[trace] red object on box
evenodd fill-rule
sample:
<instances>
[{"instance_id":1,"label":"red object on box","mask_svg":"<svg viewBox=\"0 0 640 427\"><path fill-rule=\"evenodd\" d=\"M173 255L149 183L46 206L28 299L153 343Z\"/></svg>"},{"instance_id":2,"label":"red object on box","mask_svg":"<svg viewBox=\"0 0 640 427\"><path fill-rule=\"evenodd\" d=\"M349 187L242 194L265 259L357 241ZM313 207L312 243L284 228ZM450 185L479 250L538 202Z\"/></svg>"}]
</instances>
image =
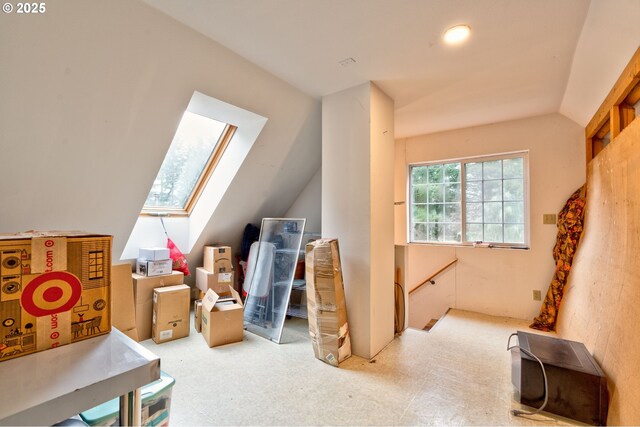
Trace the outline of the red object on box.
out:
<instances>
[{"instance_id":1,"label":"red object on box","mask_svg":"<svg viewBox=\"0 0 640 427\"><path fill-rule=\"evenodd\" d=\"M167 247L170 251L170 257L173 262L173 270L182 272L185 276L189 276L190 274L186 257L177 247L169 237L167 240Z\"/></svg>"}]
</instances>

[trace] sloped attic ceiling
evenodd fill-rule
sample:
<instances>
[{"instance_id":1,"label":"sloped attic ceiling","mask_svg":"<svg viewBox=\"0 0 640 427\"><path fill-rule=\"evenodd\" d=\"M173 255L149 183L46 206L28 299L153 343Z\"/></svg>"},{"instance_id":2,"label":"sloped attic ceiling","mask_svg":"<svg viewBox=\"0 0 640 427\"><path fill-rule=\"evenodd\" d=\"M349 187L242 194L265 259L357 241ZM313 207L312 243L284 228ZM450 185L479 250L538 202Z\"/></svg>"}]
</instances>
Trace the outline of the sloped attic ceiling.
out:
<instances>
[{"instance_id":1,"label":"sloped attic ceiling","mask_svg":"<svg viewBox=\"0 0 640 427\"><path fill-rule=\"evenodd\" d=\"M402 137L556 112L561 103L574 52L589 6L589 1L581 0L447 0L328 0L319 2L292 0L265 1L237 0L231 2L152 0L144 1L161 10L308 93L315 96L324 96L372 80L395 101L395 137ZM459 23L467 24L473 29L468 42L460 46L447 46L441 40L443 31ZM338 62L351 56L356 62L344 68Z\"/></svg>"},{"instance_id":2,"label":"sloped attic ceiling","mask_svg":"<svg viewBox=\"0 0 640 427\"><path fill-rule=\"evenodd\" d=\"M79 229L114 234L114 259L118 260L194 89L265 117L269 120L203 233L199 245L216 240L236 245L246 222L258 222L261 216L283 215L320 166L320 103L225 48L142 3L125 0L86 2L82 0L48 3L47 14L35 17L2 16L0 26L0 55L3 65L0 69L0 112L3 124L0 128L0 174L3 184L0 190L0 232L12 232L30 229ZM193 264L201 265L201 252L196 249Z\"/></svg>"},{"instance_id":3,"label":"sloped attic ceiling","mask_svg":"<svg viewBox=\"0 0 640 427\"><path fill-rule=\"evenodd\" d=\"M292 0L177 1L167 0L143 0L312 95L322 96L372 80L395 100L395 134L397 138L551 113L561 112L584 126L595 111L635 49L640 38L640 3L636 0L446 0L326 0L319 2ZM445 46L440 39L447 28L461 23L471 25L471 37L463 46ZM351 56L356 62L344 68L338 62Z\"/></svg>"}]
</instances>

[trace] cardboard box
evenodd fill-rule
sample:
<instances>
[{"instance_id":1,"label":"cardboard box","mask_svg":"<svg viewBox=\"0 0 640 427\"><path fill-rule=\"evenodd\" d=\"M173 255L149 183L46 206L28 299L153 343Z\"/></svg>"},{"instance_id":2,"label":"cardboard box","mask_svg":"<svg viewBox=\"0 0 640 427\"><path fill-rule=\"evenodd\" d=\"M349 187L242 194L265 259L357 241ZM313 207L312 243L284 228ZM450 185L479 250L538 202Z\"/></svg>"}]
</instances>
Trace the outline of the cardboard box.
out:
<instances>
[{"instance_id":1,"label":"cardboard box","mask_svg":"<svg viewBox=\"0 0 640 427\"><path fill-rule=\"evenodd\" d=\"M111 329L111 253L112 237L75 231L53 231L49 232L29 232L10 235L0 235L0 362L108 333Z\"/></svg>"},{"instance_id":2,"label":"cardboard box","mask_svg":"<svg viewBox=\"0 0 640 427\"><path fill-rule=\"evenodd\" d=\"M221 246L217 247L209 246L205 246L204 251L203 268L212 273L221 273L233 271L231 246Z\"/></svg>"},{"instance_id":3,"label":"cardboard box","mask_svg":"<svg viewBox=\"0 0 640 427\"><path fill-rule=\"evenodd\" d=\"M171 274L162 276L151 277L147 277L132 273L135 308L136 326L139 342L151 338L152 324L153 298L153 292L154 288L183 284L184 280L184 276L182 272L174 271Z\"/></svg>"},{"instance_id":4,"label":"cardboard box","mask_svg":"<svg viewBox=\"0 0 640 427\"><path fill-rule=\"evenodd\" d=\"M112 326L118 329L125 334L138 342L138 338L136 326L133 284L131 273L131 264L112 265L111 269L111 300Z\"/></svg>"},{"instance_id":5,"label":"cardboard box","mask_svg":"<svg viewBox=\"0 0 640 427\"><path fill-rule=\"evenodd\" d=\"M351 355L351 347L340 259L338 243L337 239L320 239L306 245L306 286L308 313L309 330L315 355L319 359L331 365L336 366Z\"/></svg>"},{"instance_id":6,"label":"cardboard box","mask_svg":"<svg viewBox=\"0 0 640 427\"><path fill-rule=\"evenodd\" d=\"M170 250L165 247L156 247L152 248L139 248L139 254L138 258L153 261L166 260L170 259Z\"/></svg>"},{"instance_id":7,"label":"cardboard box","mask_svg":"<svg viewBox=\"0 0 640 427\"><path fill-rule=\"evenodd\" d=\"M242 301L239 295L230 285L225 293L219 294L211 289L208 290L202 302L202 328L201 332L205 340L210 347L218 346L243 340L244 326L244 314Z\"/></svg>"},{"instance_id":8,"label":"cardboard box","mask_svg":"<svg viewBox=\"0 0 640 427\"><path fill-rule=\"evenodd\" d=\"M217 293L226 293L229 286L233 287L234 281L234 271L217 273L212 273L203 268L199 267L196 270L196 288L205 293L206 293L208 289L212 289Z\"/></svg>"},{"instance_id":9,"label":"cardboard box","mask_svg":"<svg viewBox=\"0 0 640 427\"><path fill-rule=\"evenodd\" d=\"M182 284L180 285L170 286L154 289L153 304L152 331L152 340L158 344L174 340L188 336L190 332L190 287L186 285Z\"/></svg>"},{"instance_id":10,"label":"cardboard box","mask_svg":"<svg viewBox=\"0 0 640 427\"><path fill-rule=\"evenodd\" d=\"M197 300L195 301L194 302L194 327L196 331L196 332L200 333L202 328L202 323L201 319L202 315L202 300Z\"/></svg>"},{"instance_id":11,"label":"cardboard box","mask_svg":"<svg viewBox=\"0 0 640 427\"><path fill-rule=\"evenodd\" d=\"M172 271L172 259L159 260L155 261L143 259L138 259L136 265L136 273L143 276L152 277L162 275L170 274Z\"/></svg>"}]
</instances>

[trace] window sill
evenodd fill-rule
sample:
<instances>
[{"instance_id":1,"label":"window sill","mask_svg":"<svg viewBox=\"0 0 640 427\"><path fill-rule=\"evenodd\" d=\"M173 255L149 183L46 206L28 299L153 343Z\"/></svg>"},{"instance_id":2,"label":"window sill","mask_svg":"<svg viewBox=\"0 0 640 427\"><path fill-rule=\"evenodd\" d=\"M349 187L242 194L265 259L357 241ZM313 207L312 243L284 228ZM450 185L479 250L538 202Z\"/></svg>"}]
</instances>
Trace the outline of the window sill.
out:
<instances>
[{"instance_id":1,"label":"window sill","mask_svg":"<svg viewBox=\"0 0 640 427\"><path fill-rule=\"evenodd\" d=\"M485 243L479 244L443 243L421 242L407 242L405 246L427 246L449 248L461 248L484 249L495 249L518 250L524 250L528 251L531 250L530 246L507 245L489 244Z\"/></svg>"}]
</instances>

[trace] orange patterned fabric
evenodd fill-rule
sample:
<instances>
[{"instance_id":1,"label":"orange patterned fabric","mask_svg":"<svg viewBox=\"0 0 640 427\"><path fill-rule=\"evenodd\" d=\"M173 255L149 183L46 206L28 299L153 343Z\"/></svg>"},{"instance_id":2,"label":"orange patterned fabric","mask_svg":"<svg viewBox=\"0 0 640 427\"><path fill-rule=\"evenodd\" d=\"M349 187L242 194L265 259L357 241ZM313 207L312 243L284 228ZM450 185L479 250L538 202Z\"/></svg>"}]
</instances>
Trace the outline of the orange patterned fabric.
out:
<instances>
[{"instance_id":1,"label":"orange patterned fabric","mask_svg":"<svg viewBox=\"0 0 640 427\"><path fill-rule=\"evenodd\" d=\"M567 282L575 253L577 249L582 232L586 199L586 185L574 192L558 215L558 231L556 243L552 253L556 264L555 272L539 314L529 327L544 331L555 331L557 316L564 292L564 288Z\"/></svg>"}]
</instances>

